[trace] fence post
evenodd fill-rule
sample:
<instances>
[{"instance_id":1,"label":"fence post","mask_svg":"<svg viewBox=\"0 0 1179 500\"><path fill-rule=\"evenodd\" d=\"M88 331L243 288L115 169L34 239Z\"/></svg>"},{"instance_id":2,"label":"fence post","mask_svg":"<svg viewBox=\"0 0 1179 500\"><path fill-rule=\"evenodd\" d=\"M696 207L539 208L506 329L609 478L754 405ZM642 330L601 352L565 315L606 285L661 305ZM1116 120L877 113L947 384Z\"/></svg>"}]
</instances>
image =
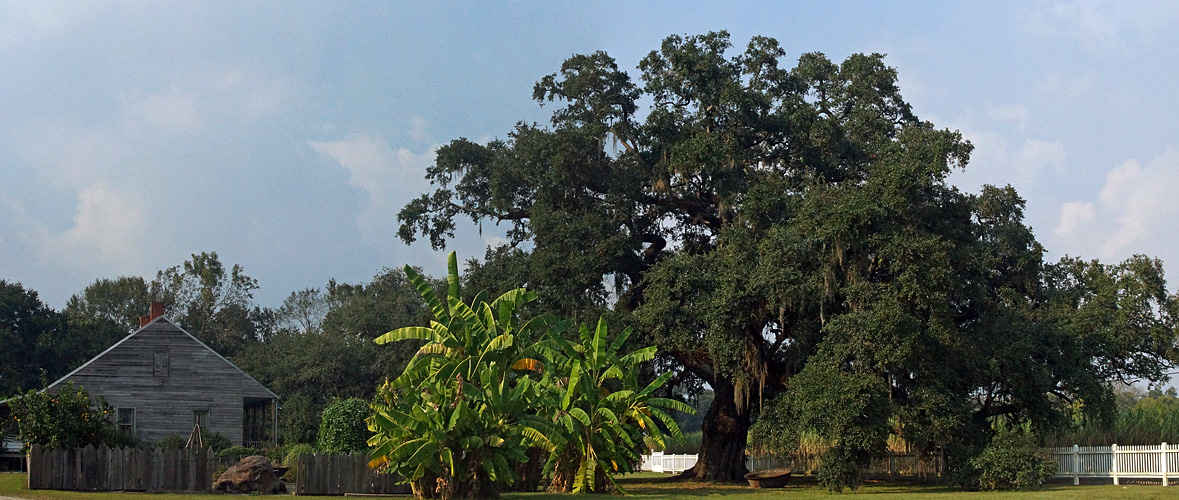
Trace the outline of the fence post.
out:
<instances>
[{"instance_id":1,"label":"fence post","mask_svg":"<svg viewBox=\"0 0 1179 500\"><path fill-rule=\"evenodd\" d=\"M1079 451L1079 445L1074 444L1072 452L1073 462L1074 485L1079 485L1080 462Z\"/></svg>"},{"instance_id":2,"label":"fence post","mask_svg":"<svg viewBox=\"0 0 1179 500\"><path fill-rule=\"evenodd\" d=\"M1163 442L1161 445L1160 456L1160 471L1162 475L1162 480L1163 486L1168 486L1167 463L1167 443Z\"/></svg>"},{"instance_id":3,"label":"fence post","mask_svg":"<svg viewBox=\"0 0 1179 500\"><path fill-rule=\"evenodd\" d=\"M1117 444L1111 444L1111 472L1113 480L1113 485L1119 485L1118 473Z\"/></svg>"}]
</instances>

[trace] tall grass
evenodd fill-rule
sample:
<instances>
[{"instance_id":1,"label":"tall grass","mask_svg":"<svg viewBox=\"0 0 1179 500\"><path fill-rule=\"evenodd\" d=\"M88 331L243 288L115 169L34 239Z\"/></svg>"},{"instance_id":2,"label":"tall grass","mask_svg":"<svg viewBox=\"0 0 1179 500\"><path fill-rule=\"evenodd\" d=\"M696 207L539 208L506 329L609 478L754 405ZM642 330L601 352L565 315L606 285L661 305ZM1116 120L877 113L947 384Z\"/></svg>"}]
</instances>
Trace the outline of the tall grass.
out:
<instances>
[{"instance_id":1,"label":"tall grass","mask_svg":"<svg viewBox=\"0 0 1179 500\"><path fill-rule=\"evenodd\" d=\"M1086 424L1078 428L1062 432L1047 439L1048 446L1103 446L1112 444L1127 445L1147 445L1163 443L1179 443L1179 398L1167 395L1142 398L1133 405L1120 411L1112 425L1107 428Z\"/></svg>"},{"instance_id":2,"label":"tall grass","mask_svg":"<svg viewBox=\"0 0 1179 500\"><path fill-rule=\"evenodd\" d=\"M694 454L698 453L702 442L702 431L685 432L682 439L668 438L668 444L665 450L662 451L667 454Z\"/></svg>"}]
</instances>

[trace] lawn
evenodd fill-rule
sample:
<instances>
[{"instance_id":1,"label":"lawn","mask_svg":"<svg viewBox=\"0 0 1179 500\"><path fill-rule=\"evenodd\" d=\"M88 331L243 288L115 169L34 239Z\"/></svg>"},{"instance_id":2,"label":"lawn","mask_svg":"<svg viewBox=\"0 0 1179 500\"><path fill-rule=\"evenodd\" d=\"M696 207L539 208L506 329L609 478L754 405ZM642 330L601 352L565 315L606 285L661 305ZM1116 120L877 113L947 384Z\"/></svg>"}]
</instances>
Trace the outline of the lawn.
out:
<instances>
[{"instance_id":1,"label":"lawn","mask_svg":"<svg viewBox=\"0 0 1179 500\"><path fill-rule=\"evenodd\" d=\"M823 499L829 500L844 497L865 497L872 500L905 499L1020 499L1024 500L1041 499L1172 499L1179 495L1179 488L1143 485L1117 486L1108 485L1092 486L1051 485L1038 491L985 493L977 492L965 492L950 488L899 483L869 483L859 490L841 495L832 494L812 484L792 484L777 490L753 490L745 486L670 482L661 481L667 476L647 473L624 478L622 482L636 500L766 500L783 497L792 500ZM144 500L144 493L95 493L24 489L24 474L4 473L0 475L0 497L15 497L36 500ZM572 496L541 493L510 493L503 496L504 500L545 500L568 499ZM152 494L150 500L198 500L208 498L208 494ZM615 498L603 495L589 495L584 498L602 499ZM342 498L338 497L300 497L311 499Z\"/></svg>"}]
</instances>

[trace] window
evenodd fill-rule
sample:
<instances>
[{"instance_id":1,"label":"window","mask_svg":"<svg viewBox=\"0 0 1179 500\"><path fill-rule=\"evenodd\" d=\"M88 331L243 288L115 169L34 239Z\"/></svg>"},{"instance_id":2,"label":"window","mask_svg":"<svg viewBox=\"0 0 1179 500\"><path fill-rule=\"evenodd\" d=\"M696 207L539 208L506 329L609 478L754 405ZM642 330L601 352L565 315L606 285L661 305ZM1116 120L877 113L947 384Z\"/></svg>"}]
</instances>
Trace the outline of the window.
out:
<instances>
[{"instance_id":1,"label":"window","mask_svg":"<svg viewBox=\"0 0 1179 500\"><path fill-rule=\"evenodd\" d=\"M193 422L195 426L200 426L201 429L206 429L208 424L209 410L205 409L197 409L193 411Z\"/></svg>"},{"instance_id":2,"label":"window","mask_svg":"<svg viewBox=\"0 0 1179 500\"><path fill-rule=\"evenodd\" d=\"M135 434L135 408L117 408L117 420L118 430L122 433L133 435Z\"/></svg>"},{"instance_id":3,"label":"window","mask_svg":"<svg viewBox=\"0 0 1179 500\"><path fill-rule=\"evenodd\" d=\"M170 351L156 351L154 355L153 372L155 377L160 377L165 378L169 376L170 362Z\"/></svg>"}]
</instances>

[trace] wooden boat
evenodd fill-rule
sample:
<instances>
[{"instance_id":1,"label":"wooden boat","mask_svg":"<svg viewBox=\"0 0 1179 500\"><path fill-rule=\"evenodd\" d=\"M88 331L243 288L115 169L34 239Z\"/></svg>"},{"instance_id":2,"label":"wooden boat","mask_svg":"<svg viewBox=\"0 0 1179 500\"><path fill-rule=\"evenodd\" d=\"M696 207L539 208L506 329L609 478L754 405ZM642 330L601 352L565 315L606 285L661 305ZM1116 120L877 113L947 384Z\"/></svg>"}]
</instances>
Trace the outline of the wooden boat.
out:
<instances>
[{"instance_id":1,"label":"wooden boat","mask_svg":"<svg viewBox=\"0 0 1179 500\"><path fill-rule=\"evenodd\" d=\"M754 488L781 488L787 484L791 476L792 470L788 468L779 468L777 469L771 469L755 471L745 474L744 478L748 481L749 485Z\"/></svg>"}]
</instances>

